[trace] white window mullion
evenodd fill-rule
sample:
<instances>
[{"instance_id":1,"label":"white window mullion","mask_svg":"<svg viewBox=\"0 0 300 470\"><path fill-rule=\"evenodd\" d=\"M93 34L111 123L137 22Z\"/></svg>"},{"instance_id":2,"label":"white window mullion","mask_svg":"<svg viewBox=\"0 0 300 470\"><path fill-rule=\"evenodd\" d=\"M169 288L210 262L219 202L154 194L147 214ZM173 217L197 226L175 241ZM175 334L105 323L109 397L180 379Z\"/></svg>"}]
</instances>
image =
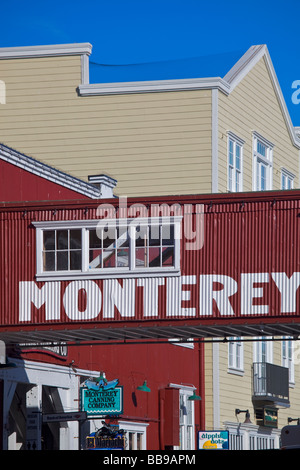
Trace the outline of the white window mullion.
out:
<instances>
[{"instance_id":1,"label":"white window mullion","mask_svg":"<svg viewBox=\"0 0 300 470\"><path fill-rule=\"evenodd\" d=\"M43 232L41 229L37 229L36 234L36 244L37 254L41 254L41 256L36 255L36 268L37 274L41 274L43 271Z\"/></svg>"},{"instance_id":2,"label":"white window mullion","mask_svg":"<svg viewBox=\"0 0 300 470\"><path fill-rule=\"evenodd\" d=\"M86 228L82 228L82 271L85 272L89 270L89 232Z\"/></svg>"},{"instance_id":3,"label":"white window mullion","mask_svg":"<svg viewBox=\"0 0 300 470\"><path fill-rule=\"evenodd\" d=\"M135 246L136 234L136 227L131 225L129 225L129 268L130 270L134 270L136 266Z\"/></svg>"}]
</instances>

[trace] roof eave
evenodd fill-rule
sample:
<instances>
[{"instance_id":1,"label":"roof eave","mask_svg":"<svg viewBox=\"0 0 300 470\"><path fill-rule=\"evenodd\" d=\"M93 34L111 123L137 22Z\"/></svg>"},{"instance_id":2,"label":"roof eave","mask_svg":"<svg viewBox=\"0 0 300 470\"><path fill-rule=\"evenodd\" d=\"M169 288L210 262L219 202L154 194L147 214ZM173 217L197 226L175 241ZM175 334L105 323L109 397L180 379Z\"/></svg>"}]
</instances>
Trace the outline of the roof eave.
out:
<instances>
[{"instance_id":1,"label":"roof eave","mask_svg":"<svg viewBox=\"0 0 300 470\"><path fill-rule=\"evenodd\" d=\"M39 57L61 56L74 55L90 55L92 51L92 45L89 43L75 43L71 44L45 45L32 46L10 47L4 48L0 48L0 60L7 59L19 59Z\"/></svg>"},{"instance_id":2,"label":"roof eave","mask_svg":"<svg viewBox=\"0 0 300 470\"><path fill-rule=\"evenodd\" d=\"M230 91L230 87L226 81L220 77L209 77L207 78L179 79L165 80L138 81L130 82L122 82L80 85L77 90L81 96L105 95L116 94L146 93L153 92L180 91L188 90L209 89L218 89L227 95Z\"/></svg>"}]
</instances>

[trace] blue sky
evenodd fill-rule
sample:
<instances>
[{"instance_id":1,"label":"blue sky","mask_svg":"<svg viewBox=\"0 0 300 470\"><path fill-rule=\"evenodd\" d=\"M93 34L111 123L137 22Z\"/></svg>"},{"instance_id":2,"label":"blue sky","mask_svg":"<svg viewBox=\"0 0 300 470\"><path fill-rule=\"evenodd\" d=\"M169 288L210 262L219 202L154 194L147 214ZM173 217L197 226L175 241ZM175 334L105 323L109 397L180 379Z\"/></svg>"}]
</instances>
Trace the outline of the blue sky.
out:
<instances>
[{"instance_id":1,"label":"blue sky","mask_svg":"<svg viewBox=\"0 0 300 470\"><path fill-rule=\"evenodd\" d=\"M300 89L300 0L287 0L283 2L254 0L248 3L234 0L207 2L199 0L116 0L80 1L76 0L28 1L13 0L9 2L2 2L1 11L0 47L83 42L90 42L93 46L91 73L101 73L101 67L93 64L105 64L105 77L113 82L116 75L120 78L124 72L124 80L130 64L147 64L142 66L137 65L131 66L131 71L141 71L143 67L150 74L158 67L162 67L168 74L188 72L191 64L210 64L210 56L214 56L222 68L231 62L252 45L267 44L294 126L300 126L300 99L292 101L293 93L298 90L292 88L292 83L298 80Z\"/></svg>"}]
</instances>

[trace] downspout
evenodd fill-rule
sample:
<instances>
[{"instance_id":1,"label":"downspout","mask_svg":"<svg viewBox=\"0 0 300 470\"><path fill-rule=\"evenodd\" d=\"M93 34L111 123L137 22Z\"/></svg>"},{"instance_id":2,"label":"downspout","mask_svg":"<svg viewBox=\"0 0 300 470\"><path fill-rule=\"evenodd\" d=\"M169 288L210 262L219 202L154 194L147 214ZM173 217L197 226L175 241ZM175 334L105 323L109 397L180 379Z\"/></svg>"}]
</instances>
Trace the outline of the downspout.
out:
<instances>
[{"instance_id":1,"label":"downspout","mask_svg":"<svg viewBox=\"0 0 300 470\"><path fill-rule=\"evenodd\" d=\"M199 420L201 430L205 430L205 346L204 341L200 341L199 344L199 395L201 396L200 407L200 422ZM203 338L200 339L203 340Z\"/></svg>"},{"instance_id":2,"label":"downspout","mask_svg":"<svg viewBox=\"0 0 300 470\"><path fill-rule=\"evenodd\" d=\"M160 450L164 450L165 448L164 430L165 412L164 413L165 396L164 389L161 389L159 393L159 442L159 446Z\"/></svg>"},{"instance_id":3,"label":"downspout","mask_svg":"<svg viewBox=\"0 0 300 470\"><path fill-rule=\"evenodd\" d=\"M212 113L211 122L212 126L211 137L212 164L211 171L211 187L212 193L218 193L219 188L218 185L218 97L219 89L215 88L211 90L212 96Z\"/></svg>"}]
</instances>

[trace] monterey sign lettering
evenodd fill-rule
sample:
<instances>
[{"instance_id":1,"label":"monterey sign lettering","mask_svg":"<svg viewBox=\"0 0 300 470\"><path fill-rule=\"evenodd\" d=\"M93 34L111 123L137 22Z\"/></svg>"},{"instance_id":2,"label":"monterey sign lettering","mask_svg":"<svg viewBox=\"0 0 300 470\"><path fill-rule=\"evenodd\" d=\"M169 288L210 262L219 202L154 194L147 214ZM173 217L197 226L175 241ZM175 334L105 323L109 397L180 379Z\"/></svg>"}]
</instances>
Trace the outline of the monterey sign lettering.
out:
<instances>
[{"instance_id":1,"label":"monterey sign lettering","mask_svg":"<svg viewBox=\"0 0 300 470\"><path fill-rule=\"evenodd\" d=\"M69 282L61 281L54 281L37 284L33 281L19 282L19 322L33 322L36 317L36 311L43 310L41 321L47 322L60 321L98 321L128 319L156 318L160 319L174 317L211 317L216 316L241 317L257 315L273 315L288 314L295 315L297 311L297 292L300 285L300 272L295 272L289 276L284 272L256 273L241 273L238 278L221 274L209 274L129 279L79 280ZM275 299L271 306L271 299Z\"/></svg>"}]
</instances>

